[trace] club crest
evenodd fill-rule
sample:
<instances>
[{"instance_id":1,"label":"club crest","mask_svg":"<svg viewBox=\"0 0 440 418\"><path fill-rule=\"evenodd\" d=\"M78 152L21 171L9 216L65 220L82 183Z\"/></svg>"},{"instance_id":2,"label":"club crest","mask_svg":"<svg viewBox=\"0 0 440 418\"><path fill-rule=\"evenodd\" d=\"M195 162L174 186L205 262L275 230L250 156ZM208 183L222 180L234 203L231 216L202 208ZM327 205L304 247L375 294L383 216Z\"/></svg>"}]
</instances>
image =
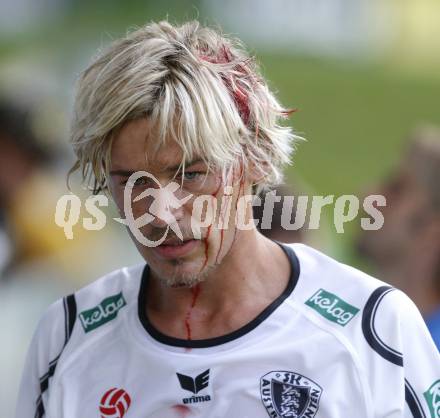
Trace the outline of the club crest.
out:
<instances>
[{"instance_id":1,"label":"club crest","mask_svg":"<svg viewBox=\"0 0 440 418\"><path fill-rule=\"evenodd\" d=\"M310 379L297 373L286 371L273 371L263 376L260 380L260 389L262 401L268 413L271 418L313 418L318 410L320 398L323 390L321 387Z\"/></svg>"}]
</instances>

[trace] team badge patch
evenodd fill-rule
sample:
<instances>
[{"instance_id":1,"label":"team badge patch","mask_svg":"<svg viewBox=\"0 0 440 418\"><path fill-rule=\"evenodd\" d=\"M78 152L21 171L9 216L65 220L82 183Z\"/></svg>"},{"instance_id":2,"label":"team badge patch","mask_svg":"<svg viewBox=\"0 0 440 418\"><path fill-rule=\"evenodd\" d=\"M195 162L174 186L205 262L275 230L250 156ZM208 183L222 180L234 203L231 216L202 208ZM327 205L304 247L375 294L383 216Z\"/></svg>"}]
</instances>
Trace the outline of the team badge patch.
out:
<instances>
[{"instance_id":1,"label":"team badge patch","mask_svg":"<svg viewBox=\"0 0 440 418\"><path fill-rule=\"evenodd\" d=\"M263 376L260 380L260 389L262 401L268 413L271 418L313 418L318 410L320 398L323 390L321 387L310 379L297 373L286 371L273 371Z\"/></svg>"}]
</instances>

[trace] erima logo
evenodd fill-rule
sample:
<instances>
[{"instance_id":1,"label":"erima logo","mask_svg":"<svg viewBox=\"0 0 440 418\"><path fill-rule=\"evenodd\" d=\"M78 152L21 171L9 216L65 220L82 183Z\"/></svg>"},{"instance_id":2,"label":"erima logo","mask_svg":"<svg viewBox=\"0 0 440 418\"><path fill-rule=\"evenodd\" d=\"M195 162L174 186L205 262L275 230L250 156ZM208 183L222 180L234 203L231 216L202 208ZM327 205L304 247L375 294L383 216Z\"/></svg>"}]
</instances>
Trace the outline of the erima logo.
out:
<instances>
[{"instance_id":1,"label":"erima logo","mask_svg":"<svg viewBox=\"0 0 440 418\"><path fill-rule=\"evenodd\" d=\"M433 383L429 389L425 392L424 391L424 396L428 404L431 416L431 418L440 418L440 380L437 380L437 381Z\"/></svg>"},{"instance_id":2,"label":"erima logo","mask_svg":"<svg viewBox=\"0 0 440 418\"><path fill-rule=\"evenodd\" d=\"M314 309L327 319L340 325L345 326L359 311L359 309L349 304L334 294L328 292L321 288L320 290L304 303Z\"/></svg>"},{"instance_id":3,"label":"erima logo","mask_svg":"<svg viewBox=\"0 0 440 418\"><path fill-rule=\"evenodd\" d=\"M203 395L195 396L202 390L209 386L209 374L210 370L209 369L193 378L189 376L178 373L176 373L180 383L182 389L192 392L194 395L188 398L184 398L183 401L184 404L195 403L210 401L211 399L210 395Z\"/></svg>"},{"instance_id":4,"label":"erima logo","mask_svg":"<svg viewBox=\"0 0 440 418\"><path fill-rule=\"evenodd\" d=\"M112 320L117 316L118 312L122 307L126 305L122 292L104 299L100 304L93 308L88 310L82 311L79 315L83 328L86 333L93 330L106 323Z\"/></svg>"}]
</instances>

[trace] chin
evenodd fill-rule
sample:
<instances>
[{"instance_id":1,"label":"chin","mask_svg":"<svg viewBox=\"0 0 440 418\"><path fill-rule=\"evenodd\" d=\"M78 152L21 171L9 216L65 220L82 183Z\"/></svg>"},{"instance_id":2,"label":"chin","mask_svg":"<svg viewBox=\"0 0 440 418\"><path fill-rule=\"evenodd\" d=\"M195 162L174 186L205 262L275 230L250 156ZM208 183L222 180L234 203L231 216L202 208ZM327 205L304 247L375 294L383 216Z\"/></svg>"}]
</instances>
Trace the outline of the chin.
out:
<instances>
[{"instance_id":1,"label":"chin","mask_svg":"<svg viewBox=\"0 0 440 418\"><path fill-rule=\"evenodd\" d=\"M167 276L161 276L160 279L163 284L168 287L173 288L191 288L201 283L206 280L206 274L197 272L195 273L189 273L176 272L176 274Z\"/></svg>"},{"instance_id":2,"label":"chin","mask_svg":"<svg viewBox=\"0 0 440 418\"><path fill-rule=\"evenodd\" d=\"M164 285L171 288L191 288L206 280L208 274L211 270L210 266L205 266L201 272L203 264L202 262L196 262L195 260L187 261L183 259L176 259L174 260L168 260L164 265L163 261L150 263L150 265L155 274Z\"/></svg>"}]
</instances>

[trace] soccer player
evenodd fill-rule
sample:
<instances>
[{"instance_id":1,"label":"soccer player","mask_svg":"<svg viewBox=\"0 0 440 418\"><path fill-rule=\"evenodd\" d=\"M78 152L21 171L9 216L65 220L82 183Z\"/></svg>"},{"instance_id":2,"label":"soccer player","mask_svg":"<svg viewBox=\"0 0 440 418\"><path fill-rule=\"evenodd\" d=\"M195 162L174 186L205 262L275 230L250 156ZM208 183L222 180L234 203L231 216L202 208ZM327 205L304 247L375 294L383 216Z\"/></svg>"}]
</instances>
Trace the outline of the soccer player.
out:
<instances>
[{"instance_id":1,"label":"soccer player","mask_svg":"<svg viewBox=\"0 0 440 418\"><path fill-rule=\"evenodd\" d=\"M360 417L439 417L440 358L417 309L405 294L357 270L340 263L305 245L283 245L261 236L252 221L251 193L280 182L282 166L287 162L296 136L279 122L290 113L277 102L257 68L239 43L193 21L177 27L165 22L150 24L117 41L96 58L79 80L71 138L83 178L93 184L95 193L105 189L111 194L145 263L113 272L52 305L41 320L30 347L18 401L17 418L144 417L265 418Z\"/></svg>"}]
</instances>

